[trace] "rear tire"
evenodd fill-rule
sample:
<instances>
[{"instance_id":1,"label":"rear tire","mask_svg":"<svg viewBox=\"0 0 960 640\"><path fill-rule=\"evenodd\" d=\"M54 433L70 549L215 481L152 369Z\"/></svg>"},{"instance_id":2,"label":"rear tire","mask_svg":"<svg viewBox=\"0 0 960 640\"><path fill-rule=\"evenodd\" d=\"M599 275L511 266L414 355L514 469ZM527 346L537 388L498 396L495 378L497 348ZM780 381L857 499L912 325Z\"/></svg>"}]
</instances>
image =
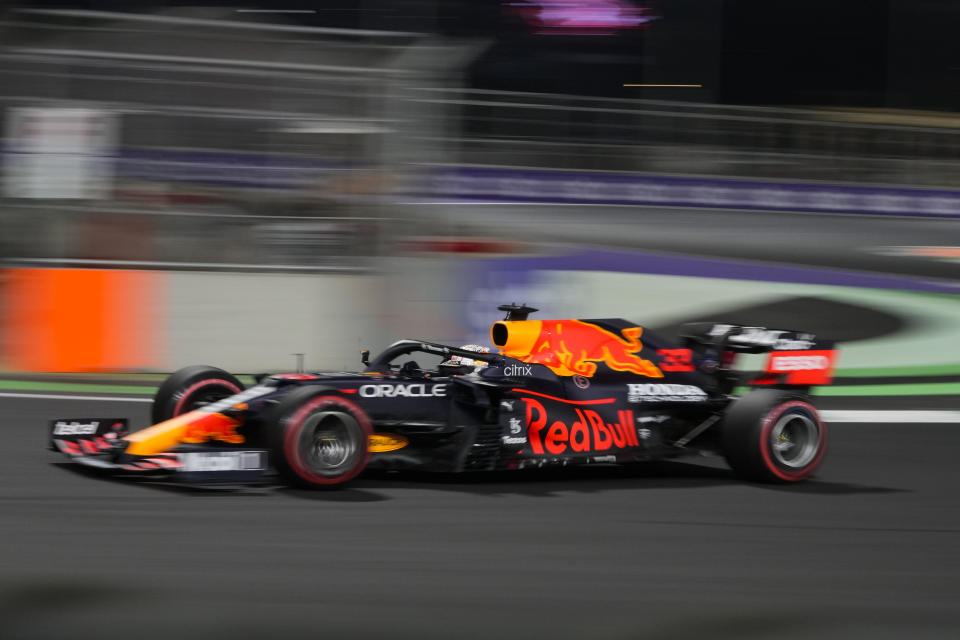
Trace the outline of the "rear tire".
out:
<instances>
[{"instance_id":1,"label":"rear tire","mask_svg":"<svg viewBox=\"0 0 960 640\"><path fill-rule=\"evenodd\" d=\"M754 390L734 402L724 417L721 431L724 455L736 474L748 480L771 483L790 483L804 480L814 473L825 455L827 444L827 428L816 409L804 395L793 392L770 389Z\"/></svg>"},{"instance_id":2,"label":"rear tire","mask_svg":"<svg viewBox=\"0 0 960 640\"><path fill-rule=\"evenodd\" d=\"M183 368L170 375L158 389L152 406L151 417L154 424L162 422L215 401L240 393L244 389L243 385L236 377L221 369L204 365L196 365Z\"/></svg>"},{"instance_id":3,"label":"rear tire","mask_svg":"<svg viewBox=\"0 0 960 640\"><path fill-rule=\"evenodd\" d=\"M373 429L368 416L357 404L326 389L305 387L294 391L281 400L269 421L271 452L277 470L289 483L308 488L324 488L340 485L356 477L366 466L370 457L368 445Z\"/></svg>"}]
</instances>

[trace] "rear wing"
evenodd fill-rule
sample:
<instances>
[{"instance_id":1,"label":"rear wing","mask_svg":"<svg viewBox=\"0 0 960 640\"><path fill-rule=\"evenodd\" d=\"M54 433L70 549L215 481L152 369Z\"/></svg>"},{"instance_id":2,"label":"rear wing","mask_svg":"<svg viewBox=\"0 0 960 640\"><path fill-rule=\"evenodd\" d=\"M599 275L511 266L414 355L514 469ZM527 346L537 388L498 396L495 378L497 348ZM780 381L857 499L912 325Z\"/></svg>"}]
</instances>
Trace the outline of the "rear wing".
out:
<instances>
[{"instance_id":1,"label":"rear wing","mask_svg":"<svg viewBox=\"0 0 960 640\"><path fill-rule=\"evenodd\" d=\"M681 337L687 345L700 351L710 348L716 350L724 369L730 369L737 353L769 353L763 372L746 382L751 385L771 385L804 386L829 384L832 380L838 354L833 341L818 338L815 334L791 330L783 330L727 324L693 323L685 325Z\"/></svg>"},{"instance_id":2,"label":"rear wing","mask_svg":"<svg viewBox=\"0 0 960 640\"><path fill-rule=\"evenodd\" d=\"M782 385L799 386L822 385L828 384L832 381L838 350L832 349L776 351L770 352L764 371L748 383L752 385Z\"/></svg>"}]
</instances>

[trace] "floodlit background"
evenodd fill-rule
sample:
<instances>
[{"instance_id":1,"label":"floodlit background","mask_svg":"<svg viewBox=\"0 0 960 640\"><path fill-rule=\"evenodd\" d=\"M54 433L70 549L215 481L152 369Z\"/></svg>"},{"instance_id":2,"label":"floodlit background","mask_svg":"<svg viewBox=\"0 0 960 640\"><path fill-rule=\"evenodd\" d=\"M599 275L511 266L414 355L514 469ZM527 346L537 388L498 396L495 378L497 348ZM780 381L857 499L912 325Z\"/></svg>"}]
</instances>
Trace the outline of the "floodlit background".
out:
<instances>
[{"instance_id":1,"label":"floodlit background","mask_svg":"<svg viewBox=\"0 0 960 640\"><path fill-rule=\"evenodd\" d=\"M500 303L527 302L547 317L625 317L670 335L685 321L707 320L811 331L842 343L837 385L820 392L839 409L956 409L960 378L960 49L955 45L960 6L953 0L310 0L257 2L41 1L0 4L0 393L146 394L170 371L201 362L242 374L293 369L300 353L310 369L356 369L361 348L377 350L402 337L485 344ZM260 637L276 628L336 637L464 637L811 637L947 637L956 631L956 549L947 544L929 559L920 551L958 530L944 515L958 478L915 468L886 482L910 425L838 433L834 475L803 494L751 493L723 475L670 469L635 494L635 479L602 476L585 492L566 482L472 487L368 484L319 501L294 494L260 497L255 510L226 505L228 499L123 488L112 507L77 488L81 524L61 527L52 511L0 519L0 540L11 541L10 579L0 583L0 612L23 637L61 637L79 619L89 635L107 619L174 632L179 609L194 632L217 637ZM949 431L926 430L914 465L932 468L956 441ZM124 533L140 541L126 552L102 548L130 511L161 497ZM58 409L40 404L0 412L0 422L42 424ZM17 440L38 450L33 467L10 453L7 468L51 474L37 442ZM83 538L89 557L66 556L72 532ZM81 603L41 624L50 601ZM150 578L128 591L145 555ZM188 526L157 523L161 509ZM49 559L69 565L70 580ZM183 597L175 585L198 584ZM634 509L656 514L641 523Z\"/></svg>"},{"instance_id":2,"label":"floodlit background","mask_svg":"<svg viewBox=\"0 0 960 640\"><path fill-rule=\"evenodd\" d=\"M361 345L378 349L402 333L453 341L481 341L499 303L531 299L553 314L630 315L646 323L680 321L709 292L733 288L719 314L754 302L761 287L743 288L741 279L693 283L679 296L678 277L719 275L701 266L658 267L656 282L639 279L654 261L627 253L605 270L638 275L596 288L580 281L601 268L579 254L583 248L660 251L905 274L950 277L956 248L922 248L951 243L926 218L908 227L918 240L907 242L897 223L861 216L856 223L796 212L954 216L960 214L956 167L960 152L954 60L933 47L947 4L890 3L885 13L863 4L793 3L654 1L406 2L191 6L174 3L29 3L4 9L2 58L3 176L0 255L4 262L0 366L13 371L169 371L199 359L242 371L290 367L292 352L306 353L308 366L351 367ZM551 285L557 269L505 257L561 255L572 284ZM893 288L949 292L951 285L895 283ZM830 284L794 273L790 285ZM831 255L813 255L818 245L838 242ZM846 366L865 364L848 354ZM761 266L749 277L767 279Z\"/></svg>"},{"instance_id":3,"label":"floodlit background","mask_svg":"<svg viewBox=\"0 0 960 640\"><path fill-rule=\"evenodd\" d=\"M865 3L788 3L595 0L450 2L410 1L189 7L184 3L28 3L4 9L0 93L3 139L0 257L5 268L0 306L0 366L10 371L170 371L198 359L241 371L291 367L293 352L306 353L308 367L353 367L360 347L378 348L404 334L458 342L483 340L498 303L531 299L551 314L629 316L657 327L711 310L722 315L769 298L762 288L688 261L660 265L637 249L925 278L923 282L885 282L796 273L776 276L755 263L746 279L790 282L782 292L810 295L802 286L837 284L949 293L956 259L952 216L960 215L957 166L960 147L955 58L935 47L948 4L891 2L885 12ZM859 355L853 349L844 366L954 364L958 358L923 352L906 362ZM602 267L581 254L586 248L623 251ZM568 256L560 270L520 257ZM597 271L618 273L595 286L585 283ZM721 290L725 306L699 304ZM819 289L822 295L848 297L847 291Z\"/></svg>"}]
</instances>

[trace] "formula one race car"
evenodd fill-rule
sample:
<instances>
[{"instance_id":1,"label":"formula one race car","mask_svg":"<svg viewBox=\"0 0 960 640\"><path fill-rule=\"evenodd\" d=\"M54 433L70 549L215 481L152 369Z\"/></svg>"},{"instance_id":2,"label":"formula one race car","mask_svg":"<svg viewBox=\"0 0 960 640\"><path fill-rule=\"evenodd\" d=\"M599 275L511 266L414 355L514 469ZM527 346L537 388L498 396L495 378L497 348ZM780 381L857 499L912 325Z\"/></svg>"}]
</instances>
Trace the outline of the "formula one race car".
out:
<instances>
[{"instance_id":1,"label":"formula one race car","mask_svg":"<svg viewBox=\"0 0 960 640\"><path fill-rule=\"evenodd\" d=\"M343 484L368 468L456 472L592 463L630 463L705 453L720 453L741 478L765 482L796 482L809 477L819 465L826 449L827 429L806 393L811 385L830 383L837 351L812 334L724 324L690 324L676 345L623 319L575 320L528 320L532 307L504 304L507 318L492 325L491 338L498 353L415 340L398 340L372 361L364 351L362 373L299 373L256 376L257 384L246 389L234 376L220 369L195 365L173 373L157 391L152 408L153 426L128 434L125 419L65 419L52 422L50 445L77 463L119 474L171 476L183 482L259 482L272 470L291 483L312 488ZM764 372L746 379L732 369L737 353L768 353ZM749 389L738 397L733 392L744 384ZM432 366L418 364L426 358L438 361Z\"/></svg>"}]
</instances>

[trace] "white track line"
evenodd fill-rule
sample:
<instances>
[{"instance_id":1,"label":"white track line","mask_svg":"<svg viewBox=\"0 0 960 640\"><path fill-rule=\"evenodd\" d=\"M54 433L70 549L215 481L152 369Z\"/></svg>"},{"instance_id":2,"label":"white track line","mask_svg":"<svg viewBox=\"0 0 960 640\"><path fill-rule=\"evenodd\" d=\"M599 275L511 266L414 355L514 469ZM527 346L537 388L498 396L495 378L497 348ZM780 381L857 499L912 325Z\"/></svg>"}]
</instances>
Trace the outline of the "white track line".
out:
<instances>
[{"instance_id":1,"label":"white track line","mask_svg":"<svg viewBox=\"0 0 960 640\"><path fill-rule=\"evenodd\" d=\"M940 424L945 423L960 423L960 411L940 410L929 411L923 410L823 410L819 413L827 423L910 423Z\"/></svg>"},{"instance_id":2,"label":"white track line","mask_svg":"<svg viewBox=\"0 0 960 640\"><path fill-rule=\"evenodd\" d=\"M920 423L931 424L960 423L960 411L946 410L823 410L819 412L827 423L881 423L885 424L904 423ZM89 396L44 394L34 393L14 393L0 392L0 397L55 400L97 401L106 402L134 402L149 403L153 401L153 397Z\"/></svg>"},{"instance_id":3,"label":"white track line","mask_svg":"<svg viewBox=\"0 0 960 640\"><path fill-rule=\"evenodd\" d=\"M109 396L86 396L64 395L45 394L29 393L12 393L0 392L0 397L15 398L25 398L55 400L68 400L118 402L153 402L153 397L139 397L135 396L131 397Z\"/></svg>"},{"instance_id":4,"label":"white track line","mask_svg":"<svg viewBox=\"0 0 960 640\"><path fill-rule=\"evenodd\" d=\"M956 219L956 214L917 213L911 214L886 213L881 211L863 212L839 212L827 210L808 211L787 208L773 210L745 209L733 207L725 207L678 205L648 202L626 203L611 203L584 201L580 202L547 202L495 200L491 201L443 200L404 200L397 203L401 205L480 206L501 206L561 207L633 207L656 208L672 210L692 210L700 212L730 212L752 214L782 213L793 215L846 216L860 216L913 219L925 218L940 219Z\"/></svg>"}]
</instances>

